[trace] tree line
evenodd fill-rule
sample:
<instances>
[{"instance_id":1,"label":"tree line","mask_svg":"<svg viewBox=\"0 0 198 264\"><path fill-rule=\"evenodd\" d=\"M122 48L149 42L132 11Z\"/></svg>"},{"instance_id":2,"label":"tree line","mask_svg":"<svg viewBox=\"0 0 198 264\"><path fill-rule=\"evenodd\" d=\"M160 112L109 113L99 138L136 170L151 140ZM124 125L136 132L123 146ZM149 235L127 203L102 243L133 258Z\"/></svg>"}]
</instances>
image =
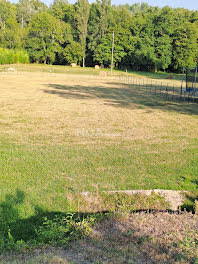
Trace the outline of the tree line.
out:
<instances>
[{"instance_id":1,"label":"tree line","mask_svg":"<svg viewBox=\"0 0 198 264\"><path fill-rule=\"evenodd\" d=\"M157 71L159 70L180 72L183 67L193 67L197 64L198 58L198 11L191 11L187 9L179 8L174 9L167 6L163 8L152 7L145 3L129 5L111 5L111 0L96 0L96 2L91 4L86 0L77 0L76 4L71 4L65 0L55 0L49 7L39 0L19 0L19 3L14 4L6 0L0 0L0 58L3 51L9 53L7 49L17 51L22 54L23 49L25 58L29 55L30 62L38 63L68 65L74 63L84 66L93 66L97 64L108 68L111 63L112 43L113 31L115 35L114 54L114 67L121 69L127 69Z\"/></svg>"}]
</instances>

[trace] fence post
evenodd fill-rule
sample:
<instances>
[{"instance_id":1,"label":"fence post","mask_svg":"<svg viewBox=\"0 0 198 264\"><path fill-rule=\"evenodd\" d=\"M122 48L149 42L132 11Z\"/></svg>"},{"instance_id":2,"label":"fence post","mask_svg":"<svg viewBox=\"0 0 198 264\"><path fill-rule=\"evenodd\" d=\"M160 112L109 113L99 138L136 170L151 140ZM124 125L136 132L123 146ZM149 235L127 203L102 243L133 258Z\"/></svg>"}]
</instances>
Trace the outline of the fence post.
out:
<instances>
[{"instance_id":1,"label":"fence post","mask_svg":"<svg viewBox=\"0 0 198 264\"><path fill-rule=\"evenodd\" d=\"M160 96L162 92L162 81L161 83L160 92Z\"/></svg>"},{"instance_id":2,"label":"fence post","mask_svg":"<svg viewBox=\"0 0 198 264\"><path fill-rule=\"evenodd\" d=\"M167 82L166 93L166 98L169 99L168 87L168 83Z\"/></svg>"},{"instance_id":3,"label":"fence post","mask_svg":"<svg viewBox=\"0 0 198 264\"><path fill-rule=\"evenodd\" d=\"M152 80L151 80L150 93L152 92Z\"/></svg>"},{"instance_id":4,"label":"fence post","mask_svg":"<svg viewBox=\"0 0 198 264\"><path fill-rule=\"evenodd\" d=\"M174 96L175 90L174 85L173 87L172 100L173 101L174 100Z\"/></svg>"}]
</instances>

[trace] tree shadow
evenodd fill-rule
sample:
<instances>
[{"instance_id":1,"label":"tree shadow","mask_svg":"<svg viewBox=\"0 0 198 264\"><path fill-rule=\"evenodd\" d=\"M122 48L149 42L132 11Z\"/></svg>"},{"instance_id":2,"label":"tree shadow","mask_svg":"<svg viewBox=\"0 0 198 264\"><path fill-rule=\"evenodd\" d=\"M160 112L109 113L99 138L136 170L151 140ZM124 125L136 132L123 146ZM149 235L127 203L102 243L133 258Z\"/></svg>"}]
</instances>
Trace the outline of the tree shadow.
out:
<instances>
[{"instance_id":1,"label":"tree shadow","mask_svg":"<svg viewBox=\"0 0 198 264\"><path fill-rule=\"evenodd\" d=\"M48 94L56 95L66 99L89 100L101 99L104 100L104 104L110 106L126 108L135 109L149 109L147 108L159 109L163 111L174 111L183 114L198 115L198 110L197 103L192 104L187 102L180 101L180 96L179 92L172 94L166 91L167 87L165 86L149 87L145 84L146 85L133 85L125 84L117 82L107 82L108 86L83 86L79 85L71 86L59 84L51 84L47 85L49 89L44 89L43 91ZM109 87L110 84L114 87Z\"/></svg>"},{"instance_id":2,"label":"tree shadow","mask_svg":"<svg viewBox=\"0 0 198 264\"><path fill-rule=\"evenodd\" d=\"M45 211L38 206L35 207L35 214L32 216L28 218L21 218L20 213L20 209L23 204L24 204L25 200L25 194L24 192L20 190L16 190L16 194L7 194L5 197L4 201L0 202L0 233L2 237L7 238L10 229L11 233L11 234L14 240L15 241L20 240L27 241L35 238L36 233L35 232L36 228L40 226L44 221L44 217L47 217L52 219L57 215L63 215L63 213L57 212L49 212Z\"/></svg>"},{"instance_id":3,"label":"tree shadow","mask_svg":"<svg viewBox=\"0 0 198 264\"><path fill-rule=\"evenodd\" d=\"M89 249L94 250L95 254L92 260L97 261L97 254L101 254L101 259L107 258L111 256L114 257L118 256L125 262L134 256L134 252L138 254L139 259L148 261L144 263L159 263L159 258L155 258L160 255L169 254L169 262L164 262L162 263L175 263L174 262L177 256L177 250L169 252L169 246L164 244L158 244L153 241L150 233L141 232L141 230L136 227L132 230L124 226L126 221L117 221L116 225L109 216L107 218L101 217L99 223L99 230L103 232L103 237L100 238L88 237L79 244L75 242L71 252L69 247L64 249L65 260L70 260L74 263L87 263L85 262L78 262L78 253L83 258L82 261L86 260L90 253ZM10 194L6 195L4 201L0 201L0 229L1 241L8 239L8 233L10 232L14 241L22 241L29 242L37 238L36 229L43 225L46 219L54 219L58 217L65 217L68 212L50 212L44 210L38 206L35 206L35 214L27 218L22 218L20 215L20 208L25 202L25 193L17 189L15 194ZM74 217L80 219L84 219L88 216L93 215L92 213L85 213L74 213ZM146 251L150 247L156 255L149 256ZM185 255L180 254L180 258L187 260L191 260ZM129 251L129 242L131 247L131 251ZM126 232L122 231L126 228ZM138 231L139 235L135 235ZM170 262L170 258L174 260ZM167 217L167 212L164 216ZM99 213L103 215L103 212Z\"/></svg>"},{"instance_id":4,"label":"tree shadow","mask_svg":"<svg viewBox=\"0 0 198 264\"><path fill-rule=\"evenodd\" d=\"M196 189L197 191L191 192L185 195L185 199L184 203L181 208L183 210L189 212L191 212L195 213L195 201L198 199L198 180L193 180L191 181L194 185L195 183Z\"/></svg>"},{"instance_id":5,"label":"tree shadow","mask_svg":"<svg viewBox=\"0 0 198 264\"><path fill-rule=\"evenodd\" d=\"M181 214L181 219L177 218L176 223L178 220L178 225L172 224L175 226L168 225L168 223L166 227L160 224L161 221L166 223L169 220L174 220L170 218L179 217L175 215L161 214L158 217L155 213L153 219L154 223L149 226L146 223L149 218L148 214L143 213L142 216L144 222L145 220L145 226L142 226L142 220L135 216L133 217L137 219L134 221L132 217L128 220L121 220L110 221L103 224L105 225L99 225L99 229L103 234L103 239L99 240L93 244L96 248L93 250L97 252L98 248L103 248L103 251L101 253L103 256L108 255L110 250L114 256L123 261L117 263L129 263L126 261L133 258L134 263L175 263L178 261L186 261L193 264L193 256L188 255L188 252L182 251L184 252L179 251L176 246L172 247L170 242L165 234L171 233L170 230L172 231L178 232L178 237L180 236L179 232L180 232L179 220L184 220L185 216ZM140 222L140 227L137 223L133 225L133 221ZM163 237L164 234L164 242L162 238L160 242L159 242L158 238ZM185 219L184 228L188 226Z\"/></svg>"}]
</instances>

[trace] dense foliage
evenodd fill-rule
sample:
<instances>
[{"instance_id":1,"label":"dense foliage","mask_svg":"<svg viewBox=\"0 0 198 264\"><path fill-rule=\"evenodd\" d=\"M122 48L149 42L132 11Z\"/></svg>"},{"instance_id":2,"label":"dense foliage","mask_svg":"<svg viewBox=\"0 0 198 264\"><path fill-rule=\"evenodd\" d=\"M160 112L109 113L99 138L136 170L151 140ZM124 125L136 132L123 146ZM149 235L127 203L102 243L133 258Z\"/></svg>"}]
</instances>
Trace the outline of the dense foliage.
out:
<instances>
[{"instance_id":1,"label":"dense foliage","mask_svg":"<svg viewBox=\"0 0 198 264\"><path fill-rule=\"evenodd\" d=\"M5 0L0 0L0 47L7 49L26 49L30 57L31 62L54 64L69 64L73 62L81 65L91 66L98 64L109 67L111 60L112 36L115 31L115 43L114 66L118 68L130 68L138 70L150 70L155 71L162 70L181 71L183 67L192 67L197 64L198 56L198 11L191 11L186 9L178 8L174 9L167 6L161 9L157 7L152 7L145 3L140 4L112 6L110 0L96 0L95 3L89 4L88 0L79 0L73 5L65 0L56 0L48 7L43 3L38 0L19 0L18 4L13 4Z\"/></svg>"},{"instance_id":2,"label":"dense foliage","mask_svg":"<svg viewBox=\"0 0 198 264\"><path fill-rule=\"evenodd\" d=\"M28 51L22 50L17 50L2 48L0 48L0 64L7 64L24 63L29 63L29 56L27 52Z\"/></svg>"}]
</instances>

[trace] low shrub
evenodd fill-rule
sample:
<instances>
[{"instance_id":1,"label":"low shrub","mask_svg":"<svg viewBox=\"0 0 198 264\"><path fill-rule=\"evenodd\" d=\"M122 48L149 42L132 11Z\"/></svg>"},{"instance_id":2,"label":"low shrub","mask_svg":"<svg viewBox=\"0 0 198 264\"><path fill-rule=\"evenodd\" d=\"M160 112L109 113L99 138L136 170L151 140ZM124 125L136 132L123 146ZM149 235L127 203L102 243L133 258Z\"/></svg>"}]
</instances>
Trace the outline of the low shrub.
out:
<instances>
[{"instance_id":1,"label":"low shrub","mask_svg":"<svg viewBox=\"0 0 198 264\"><path fill-rule=\"evenodd\" d=\"M29 57L28 53L24 50L16 50L10 49L0 48L0 63L1 65L5 64L9 64L24 63L29 63Z\"/></svg>"},{"instance_id":2,"label":"low shrub","mask_svg":"<svg viewBox=\"0 0 198 264\"><path fill-rule=\"evenodd\" d=\"M84 238L89 235L92 229L92 224L96 221L96 217L90 215L86 216L78 216L78 214L73 214L69 213L64 216L55 216L52 218L45 217L41 219L42 223L34 227L34 236L30 236L30 238L23 240L20 236L16 238L15 230L11 229L8 223L5 222L0 224L0 252L9 251L21 251L27 249L35 248L46 245L51 245L55 246L57 245L61 246L65 246L71 241L79 239ZM32 229L33 225L28 228ZM13 226L17 227L17 223Z\"/></svg>"},{"instance_id":3,"label":"low shrub","mask_svg":"<svg viewBox=\"0 0 198 264\"><path fill-rule=\"evenodd\" d=\"M56 217L56 218L52 220L46 218L45 221L42 226L41 226L36 230L36 234L38 242L42 244L59 245L65 245L70 241L79 239L88 236L91 231L91 226L94 221L92 218L86 218L82 219L78 218L75 218L75 214L68 214L67 216L63 217Z\"/></svg>"}]
</instances>

